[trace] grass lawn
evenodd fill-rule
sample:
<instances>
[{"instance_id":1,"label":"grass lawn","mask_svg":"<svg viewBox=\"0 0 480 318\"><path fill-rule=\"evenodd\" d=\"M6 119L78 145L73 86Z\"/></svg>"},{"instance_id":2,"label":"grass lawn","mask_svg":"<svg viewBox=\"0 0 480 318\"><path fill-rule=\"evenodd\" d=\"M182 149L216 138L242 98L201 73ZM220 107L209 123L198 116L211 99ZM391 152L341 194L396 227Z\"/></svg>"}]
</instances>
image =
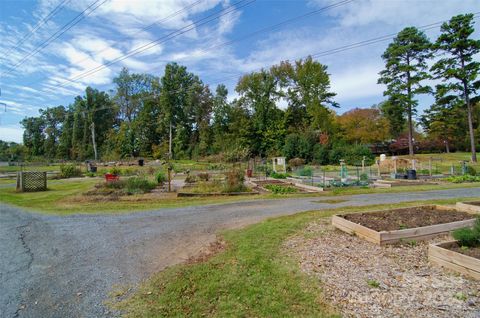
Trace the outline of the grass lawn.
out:
<instances>
[{"instance_id":1,"label":"grass lawn","mask_svg":"<svg viewBox=\"0 0 480 318\"><path fill-rule=\"evenodd\" d=\"M305 212L289 216L270 219L243 229L224 231L221 236L227 247L206 260L177 265L154 275L140 286L132 295L124 295L124 290L113 291L110 304L114 309L121 310L126 317L181 317L185 316L204 317L336 317L334 310L322 300L321 285L316 279L308 277L300 272L295 262L283 253L282 245L285 240L302 230L309 222L338 213L410 206L429 203L453 204L456 200L439 200L435 201L421 201L388 205L375 205L364 207L353 207L322 211Z\"/></svg>"},{"instance_id":2,"label":"grass lawn","mask_svg":"<svg viewBox=\"0 0 480 318\"><path fill-rule=\"evenodd\" d=\"M141 211L164 208L185 207L183 206L214 204L220 204L245 200L276 199L291 197L332 197L344 195L375 193L395 193L413 191L420 191L463 188L480 187L480 183L429 185L410 187L376 188L337 188L333 190L315 194L297 194L279 195L271 194L236 196L178 198L173 194L162 197L136 195L126 196L116 201L95 201L86 199L82 194L92 188L95 183L101 182L101 179L82 178L81 179L49 180L48 185L49 190L44 192L17 193L14 187L0 186L0 202L6 203L42 213L65 215L76 213L115 213Z\"/></svg>"}]
</instances>

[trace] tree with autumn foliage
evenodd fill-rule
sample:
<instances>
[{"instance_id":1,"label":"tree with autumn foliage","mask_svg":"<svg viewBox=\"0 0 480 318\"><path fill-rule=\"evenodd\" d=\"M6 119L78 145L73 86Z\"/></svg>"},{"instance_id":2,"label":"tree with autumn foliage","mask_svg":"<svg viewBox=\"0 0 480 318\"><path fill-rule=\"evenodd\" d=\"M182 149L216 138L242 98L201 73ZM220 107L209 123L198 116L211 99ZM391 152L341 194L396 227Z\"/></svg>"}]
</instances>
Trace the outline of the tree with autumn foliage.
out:
<instances>
[{"instance_id":1,"label":"tree with autumn foliage","mask_svg":"<svg viewBox=\"0 0 480 318\"><path fill-rule=\"evenodd\" d=\"M355 108L337 117L337 121L341 130L342 138L349 143L362 144L366 144L382 142L389 138L389 131L390 129L388 120L384 117L378 108L369 108L363 109L359 108Z\"/></svg>"}]
</instances>

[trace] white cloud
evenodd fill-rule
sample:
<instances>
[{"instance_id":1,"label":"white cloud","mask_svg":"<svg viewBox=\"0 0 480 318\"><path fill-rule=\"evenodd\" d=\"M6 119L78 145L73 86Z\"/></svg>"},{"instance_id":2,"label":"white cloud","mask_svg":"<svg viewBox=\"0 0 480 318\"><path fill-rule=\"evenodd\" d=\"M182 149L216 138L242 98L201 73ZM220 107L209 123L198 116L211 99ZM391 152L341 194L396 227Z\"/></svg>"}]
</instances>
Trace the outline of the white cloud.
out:
<instances>
[{"instance_id":1,"label":"white cloud","mask_svg":"<svg viewBox=\"0 0 480 318\"><path fill-rule=\"evenodd\" d=\"M21 143L23 140L23 130L20 126L16 125L12 125L6 126L0 125L0 140L6 141L9 142L14 142ZM0 119L1 121L1 116Z\"/></svg>"}]
</instances>

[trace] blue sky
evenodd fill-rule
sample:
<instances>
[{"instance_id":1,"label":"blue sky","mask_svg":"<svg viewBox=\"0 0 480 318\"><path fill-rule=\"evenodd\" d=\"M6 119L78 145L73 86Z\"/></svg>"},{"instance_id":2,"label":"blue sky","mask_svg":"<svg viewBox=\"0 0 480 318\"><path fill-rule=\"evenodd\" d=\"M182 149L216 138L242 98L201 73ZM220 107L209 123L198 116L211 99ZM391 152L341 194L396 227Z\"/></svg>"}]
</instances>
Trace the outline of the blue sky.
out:
<instances>
[{"instance_id":1,"label":"blue sky","mask_svg":"<svg viewBox=\"0 0 480 318\"><path fill-rule=\"evenodd\" d=\"M229 89L231 98L235 97L234 86L240 74L275 64L283 60L291 60L381 36L396 33L406 26L421 26L449 19L453 15L480 11L479 0L353 0L275 29L249 36L256 31L309 12L340 2L340 0L315 0L305 1L283 0L258 0L201 26L197 25L187 32L86 76L85 73L148 43L235 4L241 0L108 0L64 34L34 55L22 62L23 58L93 3L94 0L68 0L57 14L37 29L35 25L65 0L0 0L0 74L1 102L7 103L7 111L0 111L0 139L20 142L22 137L20 121L23 117L37 115L40 108L67 105L89 85L107 91L113 89L112 80L123 66L134 72L146 72L161 76L166 62L173 61L185 65L213 87L222 81ZM383 86L377 84L378 73L383 67L381 56L389 40L316 58L328 67L332 82L332 90L338 94L336 99L340 104L339 113L358 107L368 107L383 100ZM419 107L420 111L430 105L431 97L421 97ZM439 27L425 32L432 40L438 35ZM480 37L478 18L475 38ZM25 35L29 37L20 45L16 45Z\"/></svg>"}]
</instances>

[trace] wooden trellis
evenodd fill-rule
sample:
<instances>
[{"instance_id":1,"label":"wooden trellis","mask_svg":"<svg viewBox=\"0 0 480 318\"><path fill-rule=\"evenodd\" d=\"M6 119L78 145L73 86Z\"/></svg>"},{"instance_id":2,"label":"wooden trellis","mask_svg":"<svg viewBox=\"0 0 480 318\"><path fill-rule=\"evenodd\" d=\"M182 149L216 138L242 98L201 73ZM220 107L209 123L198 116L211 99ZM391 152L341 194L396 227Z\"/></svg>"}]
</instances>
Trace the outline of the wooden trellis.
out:
<instances>
[{"instance_id":1,"label":"wooden trellis","mask_svg":"<svg viewBox=\"0 0 480 318\"><path fill-rule=\"evenodd\" d=\"M18 172L17 175L17 186L16 184L17 191L25 192L46 191L47 189L47 172Z\"/></svg>"}]
</instances>

